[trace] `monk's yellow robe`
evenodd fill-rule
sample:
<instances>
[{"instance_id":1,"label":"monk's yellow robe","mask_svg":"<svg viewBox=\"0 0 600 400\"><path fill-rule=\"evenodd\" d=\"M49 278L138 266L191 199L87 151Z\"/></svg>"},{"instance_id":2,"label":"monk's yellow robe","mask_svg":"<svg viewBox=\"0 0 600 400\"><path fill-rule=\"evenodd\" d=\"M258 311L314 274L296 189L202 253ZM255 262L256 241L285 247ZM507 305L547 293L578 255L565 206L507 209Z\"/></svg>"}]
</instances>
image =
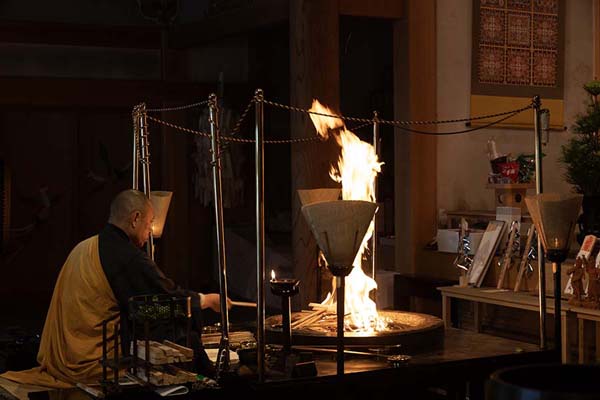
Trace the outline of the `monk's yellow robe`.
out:
<instances>
[{"instance_id":1,"label":"monk's yellow robe","mask_svg":"<svg viewBox=\"0 0 600 400\"><path fill-rule=\"evenodd\" d=\"M68 388L79 382L89 384L97 384L101 378L102 369L100 361L102 354L102 321L110 320L107 331L109 338L113 338L114 328L119 321L119 310L116 299L103 271L100 261L98 247L98 236L94 236L78 244L71 252L62 268L56 283L44 327L37 359L40 366L29 370L16 372L6 372L0 376L16 382L55 388ZM114 340L108 340L109 356L113 352Z\"/></svg>"}]
</instances>

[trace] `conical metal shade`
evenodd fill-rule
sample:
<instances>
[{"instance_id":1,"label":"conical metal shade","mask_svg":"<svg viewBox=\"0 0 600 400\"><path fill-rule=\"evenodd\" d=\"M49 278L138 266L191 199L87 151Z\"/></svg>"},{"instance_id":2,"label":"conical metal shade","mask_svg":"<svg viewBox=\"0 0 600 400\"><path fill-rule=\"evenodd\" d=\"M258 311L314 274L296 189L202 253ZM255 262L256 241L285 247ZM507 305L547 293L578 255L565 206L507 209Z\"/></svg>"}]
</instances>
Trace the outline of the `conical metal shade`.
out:
<instances>
[{"instance_id":1,"label":"conical metal shade","mask_svg":"<svg viewBox=\"0 0 600 400\"><path fill-rule=\"evenodd\" d=\"M562 195L551 193L546 193L533 196L526 196L525 201L530 214L542 241L546 253L556 251L560 251L564 252L566 256L578 216L579 216L583 196L579 195Z\"/></svg>"},{"instance_id":2,"label":"conical metal shade","mask_svg":"<svg viewBox=\"0 0 600 400\"><path fill-rule=\"evenodd\" d=\"M300 201L302 206L308 205L313 203L338 200L341 194L341 188L320 188L318 189L303 189L297 190Z\"/></svg>"},{"instance_id":3,"label":"conical metal shade","mask_svg":"<svg viewBox=\"0 0 600 400\"><path fill-rule=\"evenodd\" d=\"M366 233L378 207L376 203L356 200L342 200L314 203L302 207L302 211L320 248L324 254L328 264L338 267L351 267Z\"/></svg>"},{"instance_id":4,"label":"conical metal shade","mask_svg":"<svg viewBox=\"0 0 600 400\"><path fill-rule=\"evenodd\" d=\"M167 191L151 191L150 196L150 200L153 206L154 214L154 219L152 225L152 231L153 237L158 238L162 236L162 234L173 192Z\"/></svg>"}]
</instances>

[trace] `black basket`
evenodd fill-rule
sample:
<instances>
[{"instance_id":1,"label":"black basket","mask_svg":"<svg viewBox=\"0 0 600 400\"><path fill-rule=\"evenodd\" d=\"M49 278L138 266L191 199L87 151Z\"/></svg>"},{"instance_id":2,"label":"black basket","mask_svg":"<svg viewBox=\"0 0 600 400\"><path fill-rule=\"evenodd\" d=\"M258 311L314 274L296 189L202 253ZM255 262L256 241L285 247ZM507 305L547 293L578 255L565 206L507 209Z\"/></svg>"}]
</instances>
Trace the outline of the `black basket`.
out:
<instances>
[{"instance_id":1,"label":"black basket","mask_svg":"<svg viewBox=\"0 0 600 400\"><path fill-rule=\"evenodd\" d=\"M162 294L160 295L148 295L134 296L129 299L129 319L135 322L142 323L148 321L165 321L175 319L185 319L191 317L191 297L177 297Z\"/></svg>"}]
</instances>

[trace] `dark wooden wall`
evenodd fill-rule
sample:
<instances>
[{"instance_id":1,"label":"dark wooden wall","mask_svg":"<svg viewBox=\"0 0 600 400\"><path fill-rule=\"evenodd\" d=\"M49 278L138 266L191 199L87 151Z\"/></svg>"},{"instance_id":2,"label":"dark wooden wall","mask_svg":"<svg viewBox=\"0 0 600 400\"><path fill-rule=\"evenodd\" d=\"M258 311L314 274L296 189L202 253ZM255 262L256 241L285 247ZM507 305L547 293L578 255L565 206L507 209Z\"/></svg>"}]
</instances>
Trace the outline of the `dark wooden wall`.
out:
<instances>
[{"instance_id":1,"label":"dark wooden wall","mask_svg":"<svg viewBox=\"0 0 600 400\"><path fill-rule=\"evenodd\" d=\"M1 320L16 324L31 324L41 327L54 284L60 269L69 252L76 243L98 232L106 222L110 201L116 193L131 186L132 129L131 106L145 98L151 106L164 103L183 104L207 97L214 88L209 85L188 84L185 90L178 84L169 85L160 83L40 79L5 79L5 90L0 97L0 156L11 170L12 186L11 196L12 210L9 242L0 256L0 300L3 311ZM158 241L157 261L166 274L183 286L202 290L211 284L212 209L194 201L190 188L192 171L190 158L192 137L182 134L173 144L171 138L180 134L150 125L152 164L152 189L173 190L178 197L169 213L165 235L175 236ZM186 127L197 123L197 115L181 113L166 119L175 119ZM235 99L236 88L229 91ZM164 172L174 168L179 171Z\"/></svg>"}]
</instances>

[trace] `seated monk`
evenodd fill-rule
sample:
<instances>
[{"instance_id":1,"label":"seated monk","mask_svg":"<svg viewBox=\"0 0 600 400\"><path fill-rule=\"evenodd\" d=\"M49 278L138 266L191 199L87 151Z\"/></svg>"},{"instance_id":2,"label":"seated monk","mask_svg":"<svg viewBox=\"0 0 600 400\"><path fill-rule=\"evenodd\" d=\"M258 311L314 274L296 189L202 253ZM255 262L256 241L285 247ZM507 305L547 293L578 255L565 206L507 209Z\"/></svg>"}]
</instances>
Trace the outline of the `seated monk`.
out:
<instances>
[{"instance_id":1,"label":"seated monk","mask_svg":"<svg viewBox=\"0 0 600 400\"><path fill-rule=\"evenodd\" d=\"M201 343L200 309L211 309L220 312L220 298L218 294L202 294L180 288L164 275L152 259L141 248L146 242L150 234L154 214L151 202L143 193L135 190L127 190L118 194L111 203L108 223L99 234L81 242L71 251L58 276L44 326L37 358L39 367L24 371L3 373L1 377L20 383L56 388L68 388L77 383L96 384L101 379L102 369L100 361L102 354L102 321L110 320L107 331L110 336L121 319L123 328L127 328L128 301L131 296L154 294L165 294L191 297L193 325L195 335L191 335L195 356L194 364L198 372L206 374L210 369L210 362ZM122 348L129 348L127 329L122 329ZM108 340L108 353L113 354L114 340Z\"/></svg>"}]
</instances>

